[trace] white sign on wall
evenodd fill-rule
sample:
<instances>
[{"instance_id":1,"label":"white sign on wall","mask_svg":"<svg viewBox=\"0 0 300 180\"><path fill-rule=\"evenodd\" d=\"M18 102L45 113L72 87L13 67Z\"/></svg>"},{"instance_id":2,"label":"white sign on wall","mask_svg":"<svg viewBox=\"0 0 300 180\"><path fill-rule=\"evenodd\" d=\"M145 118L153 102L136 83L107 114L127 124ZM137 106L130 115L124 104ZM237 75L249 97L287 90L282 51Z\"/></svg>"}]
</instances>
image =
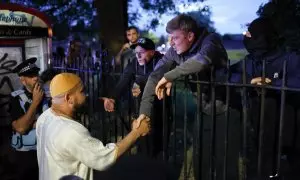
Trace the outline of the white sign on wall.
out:
<instances>
[{"instance_id":1,"label":"white sign on wall","mask_svg":"<svg viewBox=\"0 0 300 180\"><path fill-rule=\"evenodd\" d=\"M28 59L32 57L36 57L37 58L37 62L36 63L39 68L40 66L41 71L39 72L43 72L47 67L47 59L48 55L47 46L47 39L45 38L37 38L35 39L29 39L25 40L25 52L26 56L25 59Z\"/></svg>"},{"instance_id":2,"label":"white sign on wall","mask_svg":"<svg viewBox=\"0 0 300 180\"><path fill-rule=\"evenodd\" d=\"M17 74L11 72L10 70L11 70L21 63L22 59L22 48L20 47L0 47L0 126L4 126L9 124L10 122L8 111L8 107L10 98L10 93L15 90L20 89L22 86L18 77Z\"/></svg>"},{"instance_id":3,"label":"white sign on wall","mask_svg":"<svg viewBox=\"0 0 300 180\"><path fill-rule=\"evenodd\" d=\"M41 19L38 17L28 13L19 11L1 10L0 11L0 25L16 26L20 26L39 27L43 27L47 28L48 27L46 23Z\"/></svg>"}]
</instances>

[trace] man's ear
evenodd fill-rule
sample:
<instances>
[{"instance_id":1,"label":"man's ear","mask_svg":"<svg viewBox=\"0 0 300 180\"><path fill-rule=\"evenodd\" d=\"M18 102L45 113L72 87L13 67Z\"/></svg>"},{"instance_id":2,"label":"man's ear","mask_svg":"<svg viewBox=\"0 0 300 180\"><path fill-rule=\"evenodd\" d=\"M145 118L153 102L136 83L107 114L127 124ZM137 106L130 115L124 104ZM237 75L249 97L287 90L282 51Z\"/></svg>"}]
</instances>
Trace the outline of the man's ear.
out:
<instances>
[{"instance_id":1,"label":"man's ear","mask_svg":"<svg viewBox=\"0 0 300 180\"><path fill-rule=\"evenodd\" d=\"M195 38L195 36L194 32L188 32L188 40L191 42L193 42Z\"/></svg>"},{"instance_id":2,"label":"man's ear","mask_svg":"<svg viewBox=\"0 0 300 180\"><path fill-rule=\"evenodd\" d=\"M22 84L25 85L26 81L25 83L25 80L24 76L21 76L19 77Z\"/></svg>"},{"instance_id":3,"label":"man's ear","mask_svg":"<svg viewBox=\"0 0 300 180\"><path fill-rule=\"evenodd\" d=\"M151 56L154 56L155 52L155 50L152 50L151 52Z\"/></svg>"},{"instance_id":4,"label":"man's ear","mask_svg":"<svg viewBox=\"0 0 300 180\"><path fill-rule=\"evenodd\" d=\"M74 102L73 97L70 95L72 94L66 93L64 97L65 101L69 103L69 104L73 104Z\"/></svg>"}]
</instances>

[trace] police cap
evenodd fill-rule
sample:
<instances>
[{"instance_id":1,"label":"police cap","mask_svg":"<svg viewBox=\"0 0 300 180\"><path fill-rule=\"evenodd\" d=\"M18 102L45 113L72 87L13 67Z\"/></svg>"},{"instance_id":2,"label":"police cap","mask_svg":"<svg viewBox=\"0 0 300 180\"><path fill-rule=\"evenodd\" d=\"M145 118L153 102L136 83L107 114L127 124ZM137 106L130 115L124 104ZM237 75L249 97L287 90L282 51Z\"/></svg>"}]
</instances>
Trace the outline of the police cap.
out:
<instances>
[{"instance_id":1,"label":"police cap","mask_svg":"<svg viewBox=\"0 0 300 180\"><path fill-rule=\"evenodd\" d=\"M33 57L34 58L30 58L26 60L21 63L11 71L14 73L16 73L20 76L37 76L40 69L35 63L37 60L37 58Z\"/></svg>"}]
</instances>

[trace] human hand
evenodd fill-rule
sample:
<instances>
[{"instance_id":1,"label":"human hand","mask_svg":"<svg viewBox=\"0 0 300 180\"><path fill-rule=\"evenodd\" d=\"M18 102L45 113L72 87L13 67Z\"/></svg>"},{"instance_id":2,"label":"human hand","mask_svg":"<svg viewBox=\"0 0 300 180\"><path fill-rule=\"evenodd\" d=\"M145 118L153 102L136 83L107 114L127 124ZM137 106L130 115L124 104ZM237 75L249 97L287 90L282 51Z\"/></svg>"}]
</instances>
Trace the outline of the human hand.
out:
<instances>
[{"instance_id":1,"label":"human hand","mask_svg":"<svg viewBox=\"0 0 300 180\"><path fill-rule=\"evenodd\" d=\"M114 108L115 100L110 98L103 97L101 98L104 102L104 107L105 111L109 112L113 112L114 110Z\"/></svg>"},{"instance_id":2,"label":"human hand","mask_svg":"<svg viewBox=\"0 0 300 180\"><path fill-rule=\"evenodd\" d=\"M141 91L139 87L135 88L132 88L132 93L133 97L138 97L140 95Z\"/></svg>"},{"instance_id":3,"label":"human hand","mask_svg":"<svg viewBox=\"0 0 300 180\"><path fill-rule=\"evenodd\" d=\"M33 96L32 103L36 105L40 104L41 100L42 101L44 93L42 89L39 84L40 83L36 83L33 89L33 93L32 91Z\"/></svg>"},{"instance_id":4,"label":"human hand","mask_svg":"<svg viewBox=\"0 0 300 180\"><path fill-rule=\"evenodd\" d=\"M140 124L141 126L141 121L143 120L147 120L147 118L150 122L150 118L144 114L140 114L138 118L135 120L137 122L133 123L132 124L132 129L136 129L139 128Z\"/></svg>"},{"instance_id":5,"label":"human hand","mask_svg":"<svg viewBox=\"0 0 300 180\"><path fill-rule=\"evenodd\" d=\"M155 93L160 101L162 99L164 98L164 91L166 88L166 93L169 97L170 95L172 84L173 83L167 80L167 79L163 77L162 79L161 77L161 79L156 86L155 91Z\"/></svg>"},{"instance_id":6,"label":"human hand","mask_svg":"<svg viewBox=\"0 0 300 180\"><path fill-rule=\"evenodd\" d=\"M264 82L263 83L263 78L261 77L255 77L257 78L253 78L250 83L254 85L258 85L267 84L271 83L271 79L267 78L266 77Z\"/></svg>"},{"instance_id":7,"label":"human hand","mask_svg":"<svg viewBox=\"0 0 300 180\"><path fill-rule=\"evenodd\" d=\"M146 118L139 121L137 120L134 120L132 123L132 127L133 129L131 130L138 132L139 136L144 136L148 134L150 132L151 128L150 122L150 118Z\"/></svg>"},{"instance_id":8,"label":"human hand","mask_svg":"<svg viewBox=\"0 0 300 180\"><path fill-rule=\"evenodd\" d=\"M129 43L125 43L122 47L122 49L123 51L130 48L130 44Z\"/></svg>"}]
</instances>

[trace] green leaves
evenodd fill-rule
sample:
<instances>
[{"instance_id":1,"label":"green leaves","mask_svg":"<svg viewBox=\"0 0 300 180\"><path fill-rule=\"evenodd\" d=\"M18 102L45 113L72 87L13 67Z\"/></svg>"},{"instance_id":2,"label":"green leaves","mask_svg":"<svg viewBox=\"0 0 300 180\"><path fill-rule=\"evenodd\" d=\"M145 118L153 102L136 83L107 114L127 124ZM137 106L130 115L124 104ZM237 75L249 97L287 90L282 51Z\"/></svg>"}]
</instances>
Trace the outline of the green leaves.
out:
<instances>
[{"instance_id":1,"label":"green leaves","mask_svg":"<svg viewBox=\"0 0 300 180\"><path fill-rule=\"evenodd\" d=\"M178 5L181 4L188 5L191 3L199 2L203 2L205 0L128 0L128 3L129 7L134 6L136 6L135 2L138 1L141 7L144 11L136 10L132 12L128 12L129 22L129 24L133 24L134 26L141 16L141 13L146 13L149 15L150 19L147 25L147 28L154 29L159 25L159 20L163 14L171 14L175 15L179 13L178 10ZM210 19L210 14L205 14L205 10L209 11L209 7L206 7L198 11L193 12L193 16L195 14L200 15L198 14L202 14L204 15L200 17L205 17L205 22L201 23L202 25L205 24L205 27L208 23L212 27L212 22L208 19Z\"/></svg>"},{"instance_id":2,"label":"green leaves","mask_svg":"<svg viewBox=\"0 0 300 180\"><path fill-rule=\"evenodd\" d=\"M262 17L266 17L271 19L275 27L275 29L278 33L279 35L279 39L278 43L279 47L283 48L287 48L297 50L300 48L300 2L296 0L271 0L270 2L261 5L257 12L258 15Z\"/></svg>"}]
</instances>

